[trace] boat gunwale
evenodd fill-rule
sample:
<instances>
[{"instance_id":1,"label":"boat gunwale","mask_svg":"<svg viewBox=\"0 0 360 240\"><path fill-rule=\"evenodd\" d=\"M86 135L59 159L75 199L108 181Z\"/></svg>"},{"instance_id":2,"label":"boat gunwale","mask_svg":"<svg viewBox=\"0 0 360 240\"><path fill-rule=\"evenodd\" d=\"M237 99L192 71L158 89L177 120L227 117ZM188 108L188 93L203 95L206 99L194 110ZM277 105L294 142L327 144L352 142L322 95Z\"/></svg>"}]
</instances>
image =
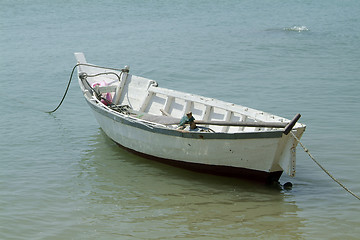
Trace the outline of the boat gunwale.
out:
<instances>
[{"instance_id":1,"label":"boat gunwale","mask_svg":"<svg viewBox=\"0 0 360 240\"><path fill-rule=\"evenodd\" d=\"M185 130L172 129L160 124L150 122L139 119L134 118L127 115L116 112L112 110L106 106L100 106L101 103L97 100L89 98L85 96L86 101L93 110L119 123L127 125L147 131L160 134L168 135L185 138L206 139L248 139L271 138L281 138L283 135L283 130L276 130L256 132L238 132L234 133L214 132L216 133L210 132L184 131Z\"/></svg>"}]
</instances>

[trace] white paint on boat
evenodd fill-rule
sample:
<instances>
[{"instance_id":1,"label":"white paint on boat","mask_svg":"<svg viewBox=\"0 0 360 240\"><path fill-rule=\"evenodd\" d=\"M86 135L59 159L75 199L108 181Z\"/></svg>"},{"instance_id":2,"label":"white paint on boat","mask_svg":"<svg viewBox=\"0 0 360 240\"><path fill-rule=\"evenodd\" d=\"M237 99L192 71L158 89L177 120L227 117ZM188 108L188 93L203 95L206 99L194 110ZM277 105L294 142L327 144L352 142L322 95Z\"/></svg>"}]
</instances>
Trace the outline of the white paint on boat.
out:
<instances>
[{"instance_id":1,"label":"white paint on boat","mask_svg":"<svg viewBox=\"0 0 360 240\"><path fill-rule=\"evenodd\" d=\"M166 125L141 119L141 115L155 116L155 118L167 118L165 113L173 118L181 118L187 112L191 111L196 120L209 121L239 122L280 123L289 122L290 120L254 109L214 99L159 87L156 81L118 71L121 81L112 75L102 75L95 77L87 77L86 80L79 78L79 83L84 95L94 114L100 126L111 139L126 148L141 153L158 158L196 164L203 164L211 166L226 166L268 173L284 171L291 176L295 176L296 150L297 143L292 136L283 134L283 128L261 127L205 125L215 132L182 131L178 130L176 125ZM84 81L88 81L90 85L99 81L105 81L107 86L98 88L101 94L111 94L116 104L121 106L128 105L137 115L127 115L113 110L99 101ZM90 75L111 71L82 65L78 65L78 73L84 72ZM297 122L292 131L300 139L305 129L305 125ZM81 53L75 53L78 63L86 63L85 56Z\"/></svg>"}]
</instances>

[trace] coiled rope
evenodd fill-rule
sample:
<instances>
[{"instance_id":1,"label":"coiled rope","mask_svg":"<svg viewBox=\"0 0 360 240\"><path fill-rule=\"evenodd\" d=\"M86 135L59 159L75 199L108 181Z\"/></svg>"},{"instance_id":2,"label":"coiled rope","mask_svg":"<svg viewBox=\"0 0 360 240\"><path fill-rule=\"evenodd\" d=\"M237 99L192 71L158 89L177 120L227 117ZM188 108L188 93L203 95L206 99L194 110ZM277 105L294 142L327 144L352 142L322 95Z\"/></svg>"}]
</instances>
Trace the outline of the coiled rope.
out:
<instances>
[{"instance_id":1,"label":"coiled rope","mask_svg":"<svg viewBox=\"0 0 360 240\"><path fill-rule=\"evenodd\" d=\"M292 131L291 133L292 135L295 139L300 145L303 149L316 164L331 178L343 188L352 195L359 200L360 200L360 197L358 196L345 186L340 182L331 174L317 161L316 160L309 151L295 135Z\"/></svg>"},{"instance_id":2,"label":"coiled rope","mask_svg":"<svg viewBox=\"0 0 360 240\"><path fill-rule=\"evenodd\" d=\"M105 67L90 64L82 63L77 63L73 68L64 94L60 102L56 108L54 110L50 111L47 111L45 112L50 114L58 110L59 106L60 107L64 100L66 96L72 80L75 69L79 66L86 66L98 68L112 70L124 72L124 69L120 69ZM120 77L118 74L111 72L104 72L106 73L101 73L93 75L85 75L91 77L92 77L104 74L112 74L116 75L120 82ZM89 84L88 82L87 82L90 88L92 88Z\"/></svg>"}]
</instances>

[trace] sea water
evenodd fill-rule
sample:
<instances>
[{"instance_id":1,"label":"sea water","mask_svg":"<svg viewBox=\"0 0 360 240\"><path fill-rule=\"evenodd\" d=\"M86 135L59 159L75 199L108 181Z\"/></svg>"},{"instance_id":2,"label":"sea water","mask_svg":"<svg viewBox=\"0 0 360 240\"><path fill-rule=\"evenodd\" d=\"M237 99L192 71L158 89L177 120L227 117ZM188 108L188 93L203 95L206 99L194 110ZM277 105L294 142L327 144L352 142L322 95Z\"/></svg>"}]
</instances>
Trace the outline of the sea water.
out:
<instances>
[{"instance_id":1,"label":"sea water","mask_svg":"<svg viewBox=\"0 0 360 240\"><path fill-rule=\"evenodd\" d=\"M245 0L203 1L165 1L157 0L113 1L109 0L87 1L18 1L0 0L0 76L1 80L0 101L0 239L282 239L358 239L360 234L360 202L333 181L298 146L296 178L281 176L280 183L293 182L293 190L280 190L246 181L195 173L149 161L118 148L100 129L83 98L75 79L61 108L53 114L43 112L54 109L62 97L72 69L75 64L73 52L84 52L89 62L100 65L120 68L129 64L131 73L156 80L161 86L215 98L258 109L288 118L301 113L300 122L308 125L302 141L316 159L340 181L355 193L360 194L360 96L360 2L355 0L301 1L249 1Z\"/></svg>"}]
</instances>

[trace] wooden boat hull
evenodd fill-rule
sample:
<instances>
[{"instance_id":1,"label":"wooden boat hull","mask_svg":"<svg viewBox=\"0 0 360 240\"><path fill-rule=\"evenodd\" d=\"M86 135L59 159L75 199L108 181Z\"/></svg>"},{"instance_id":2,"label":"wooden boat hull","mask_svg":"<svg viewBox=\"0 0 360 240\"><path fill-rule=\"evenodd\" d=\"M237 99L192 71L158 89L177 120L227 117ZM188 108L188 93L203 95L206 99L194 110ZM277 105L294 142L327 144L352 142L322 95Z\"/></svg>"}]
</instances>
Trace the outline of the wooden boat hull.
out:
<instances>
[{"instance_id":1,"label":"wooden boat hull","mask_svg":"<svg viewBox=\"0 0 360 240\"><path fill-rule=\"evenodd\" d=\"M277 181L283 171L278 160L278 156L282 151L282 138L283 134L281 131L268 133L262 135L254 133L241 133L240 136L224 134L215 134L197 133L158 129L138 123L129 121L125 118L114 116L105 109L99 108L91 102L88 102L98 123L108 137L109 137L120 146L138 155L167 164L201 172L233 177L250 179L262 182Z\"/></svg>"},{"instance_id":2,"label":"wooden boat hull","mask_svg":"<svg viewBox=\"0 0 360 240\"><path fill-rule=\"evenodd\" d=\"M185 131L140 119L114 111L95 98L92 90L84 84L84 79L79 78L79 83L87 102L92 110L97 121L105 133L109 137L120 146L141 156L168 164L202 172L241 178L247 178L262 182L277 181L284 171L292 177L295 173L296 140L290 135L285 135L282 128L259 128L252 130L237 127L234 131L231 127L220 127L218 132ZM264 113L232 104L160 88L154 85L154 81L142 78L132 77L121 81L126 91L122 95L121 104L130 103L129 96L134 107L142 113L147 114L157 113L161 115L162 107L178 117L182 114L175 111L181 109L185 110L191 107L196 111L200 113L199 106L203 106L202 116L211 122L212 114L218 118L222 112L224 120L241 115L235 111L242 108L246 112L252 112L256 115L264 115ZM297 124L293 132L299 139L305 130L305 125ZM135 95L142 91L146 94L142 97L135 98L131 94L131 83L136 87ZM85 58L81 54L78 60L86 63ZM181 99L187 99L181 107ZM272 115L270 117L276 119L281 119ZM82 68L81 71L90 69Z\"/></svg>"},{"instance_id":3,"label":"wooden boat hull","mask_svg":"<svg viewBox=\"0 0 360 240\"><path fill-rule=\"evenodd\" d=\"M247 179L262 183L270 183L277 182L282 175L283 171L268 172L253 170L245 168L236 167L219 165L203 164L189 162L179 161L176 160L157 157L139 152L129 148L127 148L117 143L119 147L120 147L134 154L147 159L163 163L172 166L185 169L196 172L229 177L236 178Z\"/></svg>"}]
</instances>

